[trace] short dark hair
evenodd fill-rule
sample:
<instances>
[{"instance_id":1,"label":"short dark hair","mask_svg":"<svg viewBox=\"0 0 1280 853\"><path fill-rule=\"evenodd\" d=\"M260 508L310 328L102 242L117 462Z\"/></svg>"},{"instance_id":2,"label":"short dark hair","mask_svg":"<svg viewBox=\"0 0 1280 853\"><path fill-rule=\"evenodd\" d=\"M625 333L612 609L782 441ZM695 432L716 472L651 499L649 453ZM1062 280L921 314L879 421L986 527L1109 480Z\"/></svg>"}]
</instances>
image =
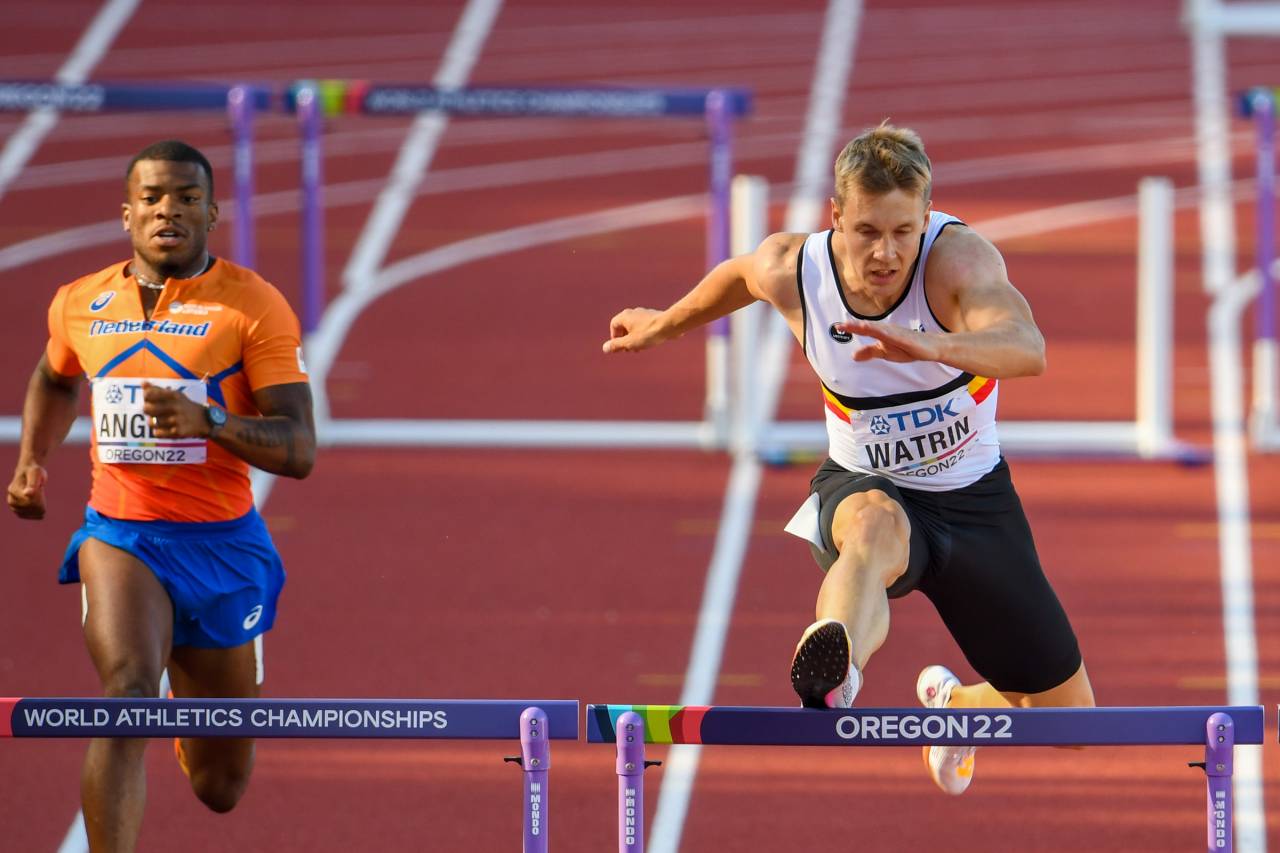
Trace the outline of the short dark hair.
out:
<instances>
[{"instance_id":1,"label":"short dark hair","mask_svg":"<svg viewBox=\"0 0 1280 853\"><path fill-rule=\"evenodd\" d=\"M151 160L193 163L202 167L207 178L210 200L214 195L214 180L212 167L206 157L197 149L183 141L173 139L160 141L150 144L132 158L125 173L126 185L138 161Z\"/></svg>"}]
</instances>

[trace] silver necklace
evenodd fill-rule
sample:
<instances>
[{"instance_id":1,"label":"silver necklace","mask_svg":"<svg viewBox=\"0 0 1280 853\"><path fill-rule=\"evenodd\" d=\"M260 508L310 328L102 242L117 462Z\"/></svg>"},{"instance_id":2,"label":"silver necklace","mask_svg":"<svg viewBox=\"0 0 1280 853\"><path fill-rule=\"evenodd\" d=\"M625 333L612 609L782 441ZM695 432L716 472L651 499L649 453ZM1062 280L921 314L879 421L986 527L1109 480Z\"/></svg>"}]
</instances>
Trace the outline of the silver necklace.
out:
<instances>
[{"instance_id":1,"label":"silver necklace","mask_svg":"<svg viewBox=\"0 0 1280 853\"><path fill-rule=\"evenodd\" d=\"M135 274L135 278L139 286L144 287L153 291L163 291L165 287L165 283L158 283L147 280L140 276Z\"/></svg>"}]
</instances>

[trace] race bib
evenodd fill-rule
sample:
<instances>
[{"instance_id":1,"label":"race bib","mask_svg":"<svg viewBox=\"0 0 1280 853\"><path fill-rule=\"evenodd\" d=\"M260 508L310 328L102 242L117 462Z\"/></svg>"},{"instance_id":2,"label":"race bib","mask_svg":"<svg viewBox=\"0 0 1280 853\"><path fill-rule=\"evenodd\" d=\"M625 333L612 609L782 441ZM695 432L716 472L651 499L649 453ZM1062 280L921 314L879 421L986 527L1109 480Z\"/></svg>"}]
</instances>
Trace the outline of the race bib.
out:
<instances>
[{"instance_id":1,"label":"race bib","mask_svg":"<svg viewBox=\"0 0 1280 853\"><path fill-rule=\"evenodd\" d=\"M97 446L98 462L109 464L198 464L206 461L207 445L203 438L159 438L154 435L149 418L143 412L143 378L109 377L96 378L92 384L92 414ZM202 406L206 404L206 385L200 380L174 379L145 379L152 385L181 391L187 398Z\"/></svg>"}]
</instances>

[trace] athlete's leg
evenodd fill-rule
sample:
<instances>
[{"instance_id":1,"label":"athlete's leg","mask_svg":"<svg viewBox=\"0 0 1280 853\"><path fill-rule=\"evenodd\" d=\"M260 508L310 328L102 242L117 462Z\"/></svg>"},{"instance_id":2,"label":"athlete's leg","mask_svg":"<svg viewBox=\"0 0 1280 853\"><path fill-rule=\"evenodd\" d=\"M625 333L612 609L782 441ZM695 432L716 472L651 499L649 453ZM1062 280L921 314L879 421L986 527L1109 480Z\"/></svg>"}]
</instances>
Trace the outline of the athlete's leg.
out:
<instances>
[{"instance_id":1,"label":"athlete's leg","mask_svg":"<svg viewBox=\"0 0 1280 853\"><path fill-rule=\"evenodd\" d=\"M173 609L168 595L151 571L131 554L90 538L78 550L79 569L88 603L84 629L88 649L98 674L105 697L155 698L172 637ZM81 790L83 811L91 849L96 852L134 850L145 806L146 786L143 757L147 739L92 739L82 771Z\"/></svg>"},{"instance_id":2,"label":"athlete's leg","mask_svg":"<svg viewBox=\"0 0 1280 853\"><path fill-rule=\"evenodd\" d=\"M1048 707L1096 707L1096 701L1083 661L1077 671L1063 683L1051 689L1037 693L999 692L988 682L957 686L952 689L947 707L955 708ZM1062 747L1079 749L1083 747Z\"/></svg>"},{"instance_id":3,"label":"athlete's leg","mask_svg":"<svg viewBox=\"0 0 1280 853\"><path fill-rule=\"evenodd\" d=\"M988 683L984 681L968 685L959 685L953 688L946 707L957 708L990 708L1013 707L1013 703Z\"/></svg>"},{"instance_id":4,"label":"athlete's leg","mask_svg":"<svg viewBox=\"0 0 1280 853\"><path fill-rule=\"evenodd\" d=\"M1090 681L1083 661L1076 672L1065 681L1053 688L1037 693L1020 693L1008 691L998 695L1008 704L1014 707L1095 707L1096 703ZM985 686L990 689L990 685Z\"/></svg>"},{"instance_id":5,"label":"athlete's leg","mask_svg":"<svg viewBox=\"0 0 1280 853\"><path fill-rule=\"evenodd\" d=\"M258 698L259 692L254 642L224 650L181 646L173 648L169 663L170 683L176 698ZM247 788L254 760L254 740L244 738L183 738L179 743L184 767L196 796L211 810L221 813L230 811L238 802Z\"/></svg>"},{"instance_id":6,"label":"athlete's leg","mask_svg":"<svg viewBox=\"0 0 1280 853\"><path fill-rule=\"evenodd\" d=\"M887 637L889 622L888 588L907 570L911 524L901 506L883 491L871 490L848 495L837 506L832 524L832 538L839 555L828 572L818 594L815 613L818 619L836 619L845 625L851 641L853 663L860 672Z\"/></svg>"}]
</instances>

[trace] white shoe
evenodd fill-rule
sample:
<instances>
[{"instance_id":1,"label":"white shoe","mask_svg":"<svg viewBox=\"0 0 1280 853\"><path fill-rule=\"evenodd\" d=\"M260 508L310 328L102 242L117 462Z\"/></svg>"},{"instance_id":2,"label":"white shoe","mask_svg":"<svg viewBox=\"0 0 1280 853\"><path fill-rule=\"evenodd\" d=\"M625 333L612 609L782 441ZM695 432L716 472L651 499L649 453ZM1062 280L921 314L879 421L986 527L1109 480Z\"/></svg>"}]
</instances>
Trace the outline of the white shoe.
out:
<instances>
[{"instance_id":1,"label":"white shoe","mask_svg":"<svg viewBox=\"0 0 1280 853\"><path fill-rule=\"evenodd\" d=\"M923 749L924 760L934 781L941 790L952 795L962 794L968 787L973 777L976 747L970 746L928 746ZM925 668L919 675L917 683L917 696L921 703L927 708L944 708L948 706L953 688L960 684L959 680L948 668L938 665L933 665Z\"/></svg>"},{"instance_id":2,"label":"white shoe","mask_svg":"<svg viewBox=\"0 0 1280 853\"><path fill-rule=\"evenodd\" d=\"M805 708L850 708L862 679L853 666L851 655L851 642L844 625L835 619L824 619L811 624L805 631L796 648L791 669L791 683Z\"/></svg>"}]
</instances>

